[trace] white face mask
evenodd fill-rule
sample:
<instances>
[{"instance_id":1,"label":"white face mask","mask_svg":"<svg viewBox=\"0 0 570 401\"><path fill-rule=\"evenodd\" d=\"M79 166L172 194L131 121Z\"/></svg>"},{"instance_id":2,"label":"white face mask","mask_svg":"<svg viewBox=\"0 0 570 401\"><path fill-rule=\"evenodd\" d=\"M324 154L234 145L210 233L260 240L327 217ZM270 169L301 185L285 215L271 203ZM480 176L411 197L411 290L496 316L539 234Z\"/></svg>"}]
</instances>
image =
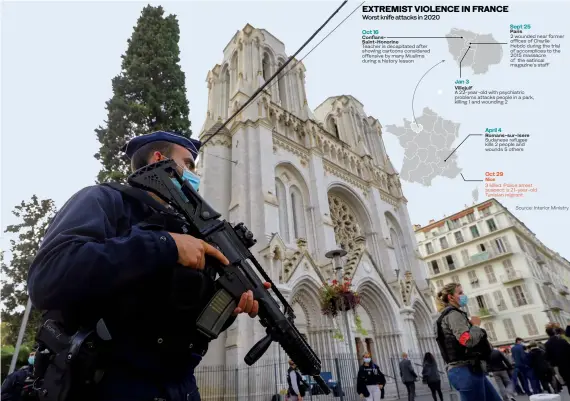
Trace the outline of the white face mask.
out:
<instances>
[{"instance_id":1,"label":"white face mask","mask_svg":"<svg viewBox=\"0 0 570 401\"><path fill-rule=\"evenodd\" d=\"M363 358L363 361L366 363L370 363L371 362L371 358Z\"/></svg>"}]
</instances>

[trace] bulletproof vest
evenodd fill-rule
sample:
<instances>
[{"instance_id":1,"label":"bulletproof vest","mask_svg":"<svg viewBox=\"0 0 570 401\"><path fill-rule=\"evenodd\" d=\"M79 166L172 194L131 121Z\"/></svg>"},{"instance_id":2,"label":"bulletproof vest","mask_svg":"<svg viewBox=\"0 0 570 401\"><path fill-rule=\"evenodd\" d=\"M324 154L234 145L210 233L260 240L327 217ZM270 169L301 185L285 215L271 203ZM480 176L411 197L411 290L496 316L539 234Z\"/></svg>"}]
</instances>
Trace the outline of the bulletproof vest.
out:
<instances>
[{"instance_id":1,"label":"bulletproof vest","mask_svg":"<svg viewBox=\"0 0 570 401\"><path fill-rule=\"evenodd\" d=\"M297 384L300 389L301 385L301 378L299 372L290 367L287 372L287 377L288 389L290 393L290 394L294 394L294 391L292 385L290 374L294 370L296 374Z\"/></svg>"},{"instance_id":2,"label":"bulletproof vest","mask_svg":"<svg viewBox=\"0 0 570 401\"><path fill-rule=\"evenodd\" d=\"M467 347L461 345L454 335L451 333L444 333L442 327L442 322L445 316L454 310L459 312L464 316L467 321L469 320L466 314L459 309L449 305L441 314L436 323L437 333L436 341L438 345L444 361L449 364L454 362L471 359Z\"/></svg>"},{"instance_id":3,"label":"bulletproof vest","mask_svg":"<svg viewBox=\"0 0 570 401\"><path fill-rule=\"evenodd\" d=\"M131 285L121 293L109 294L109 302L94 313L103 318L114 342L139 346L150 351L157 349L179 354L187 350L191 352L193 347L197 354L205 354L208 342L196 333L195 323L199 315L214 294L214 286L215 274L211 268L200 271L179 265L156 269L155 273ZM174 210L158 202L144 191L125 185L107 183L106 185L122 192L124 201L129 202L132 208L138 208L137 213L144 216L143 222L134 222L143 229L156 230L193 235L192 231L183 217ZM131 222L125 221L118 231L126 231L132 226Z\"/></svg>"}]
</instances>

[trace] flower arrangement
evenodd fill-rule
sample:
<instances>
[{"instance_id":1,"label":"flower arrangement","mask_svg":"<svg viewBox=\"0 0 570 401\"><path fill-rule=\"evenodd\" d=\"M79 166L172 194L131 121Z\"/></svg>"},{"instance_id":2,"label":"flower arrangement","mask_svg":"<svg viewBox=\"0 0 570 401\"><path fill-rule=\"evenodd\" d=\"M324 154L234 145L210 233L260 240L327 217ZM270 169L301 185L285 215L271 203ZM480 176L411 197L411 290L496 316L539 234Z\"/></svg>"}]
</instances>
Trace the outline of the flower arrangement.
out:
<instances>
[{"instance_id":1,"label":"flower arrangement","mask_svg":"<svg viewBox=\"0 0 570 401\"><path fill-rule=\"evenodd\" d=\"M360 303L360 297L357 292L353 291L351 288L351 283L350 279L346 278L341 282L333 280L329 283L325 283L321 289L320 295L321 305L321 310L323 315L332 317L336 317L340 311L347 311L354 310Z\"/></svg>"}]
</instances>

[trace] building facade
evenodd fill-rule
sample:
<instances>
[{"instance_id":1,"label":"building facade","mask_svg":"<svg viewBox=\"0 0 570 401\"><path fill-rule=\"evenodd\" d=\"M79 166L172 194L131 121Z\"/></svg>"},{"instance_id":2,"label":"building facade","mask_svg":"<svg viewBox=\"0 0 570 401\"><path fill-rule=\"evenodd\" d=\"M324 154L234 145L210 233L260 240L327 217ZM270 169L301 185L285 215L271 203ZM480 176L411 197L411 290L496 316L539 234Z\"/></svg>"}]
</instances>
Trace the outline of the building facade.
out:
<instances>
[{"instance_id":1,"label":"building facade","mask_svg":"<svg viewBox=\"0 0 570 401\"><path fill-rule=\"evenodd\" d=\"M546 338L545 325L550 321L559 322L564 328L570 319L569 287L570 283L570 263L540 242L532 232L497 200L492 199L468 208L437 222L433 221L425 227L415 226L416 236L433 291L437 292L446 284L452 282L461 283L464 291L469 297L468 314L481 317L482 323L494 345L512 344L517 336L529 340Z\"/></svg>"},{"instance_id":2,"label":"building facade","mask_svg":"<svg viewBox=\"0 0 570 401\"><path fill-rule=\"evenodd\" d=\"M308 107L305 89L305 67L293 60L284 72L224 129L201 149L198 164L201 179L200 193L231 223L243 222L255 235L258 241L251 251L295 309L297 326L320 357L346 352L350 340L355 345L359 356L368 348L379 363L404 351L415 353L435 349L430 327L431 306L428 288L398 175L390 163L382 138L382 128L379 122L365 113L361 102L349 95L330 97L313 111ZM265 30L252 27L248 24L234 36L224 50L222 62L207 73L209 93L207 117L199 136L203 142L288 60L284 44ZM320 310L319 291L323 283L334 278L333 265L324 253L341 247L349 252L344 261L346 271L363 302L357 311L366 334L352 326L351 338L334 336L342 327L336 321L323 317ZM233 325L212 344L203 364L218 365L240 364L249 350L265 333L258 320L240 316ZM286 359L279 347L275 346L266 356Z\"/></svg>"}]
</instances>

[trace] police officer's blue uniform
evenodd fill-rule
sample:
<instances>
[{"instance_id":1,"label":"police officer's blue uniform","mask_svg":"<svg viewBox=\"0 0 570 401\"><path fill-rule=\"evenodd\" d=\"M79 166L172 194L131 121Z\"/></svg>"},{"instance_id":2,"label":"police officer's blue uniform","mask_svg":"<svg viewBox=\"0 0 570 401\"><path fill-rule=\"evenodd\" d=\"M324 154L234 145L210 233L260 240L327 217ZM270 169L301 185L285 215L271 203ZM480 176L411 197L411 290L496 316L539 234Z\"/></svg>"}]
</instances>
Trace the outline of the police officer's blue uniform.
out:
<instances>
[{"instance_id":1,"label":"police officer's blue uniform","mask_svg":"<svg viewBox=\"0 0 570 401\"><path fill-rule=\"evenodd\" d=\"M177 264L178 256L177 246L167 231L176 232L171 220L167 210L161 214L111 187L102 184L82 189L67 202L51 222L39 251L30 268L28 282L29 293L35 307L41 310L53 310L61 313L70 331L103 318L112 337L112 346L105 356L105 374L97 390L96 401L139 401L152 400L187 401L200 399L193 372L207 350L207 341L198 337L193 326L200 311L213 294L213 278L205 272L182 267ZM153 141L167 141L186 147L196 158L200 142L164 132L134 138L123 149L130 158L142 146ZM185 285L181 290L184 299L173 300L171 294L173 285ZM231 318L224 328L233 323ZM181 273L185 280L179 280Z\"/></svg>"},{"instance_id":2,"label":"police officer's blue uniform","mask_svg":"<svg viewBox=\"0 0 570 401\"><path fill-rule=\"evenodd\" d=\"M14 372L8 376L2 385L2 394L0 397L3 401L20 401L22 398L22 391L24 388L24 383L28 377L32 375L33 369L31 365L27 365L22 368Z\"/></svg>"}]
</instances>

